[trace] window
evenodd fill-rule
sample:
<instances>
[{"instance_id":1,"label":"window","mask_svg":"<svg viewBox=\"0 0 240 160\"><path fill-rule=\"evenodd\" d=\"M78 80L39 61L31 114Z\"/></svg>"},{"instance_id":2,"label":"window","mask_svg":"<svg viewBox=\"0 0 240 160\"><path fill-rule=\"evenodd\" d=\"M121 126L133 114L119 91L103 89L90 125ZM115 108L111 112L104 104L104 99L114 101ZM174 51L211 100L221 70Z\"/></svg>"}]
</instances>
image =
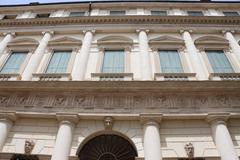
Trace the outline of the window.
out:
<instances>
[{"instance_id":1,"label":"window","mask_svg":"<svg viewBox=\"0 0 240 160\"><path fill-rule=\"evenodd\" d=\"M46 73L66 73L68 65L69 60L71 56L71 52L73 51L54 51L54 52L51 58L47 68L46 71Z\"/></svg>"},{"instance_id":2,"label":"window","mask_svg":"<svg viewBox=\"0 0 240 160\"><path fill-rule=\"evenodd\" d=\"M239 16L239 13L237 12L224 12L222 13L226 16Z\"/></svg>"},{"instance_id":3,"label":"window","mask_svg":"<svg viewBox=\"0 0 240 160\"><path fill-rule=\"evenodd\" d=\"M159 52L160 64L162 73L182 73L184 72L183 69L180 56L177 50L160 50Z\"/></svg>"},{"instance_id":4,"label":"window","mask_svg":"<svg viewBox=\"0 0 240 160\"><path fill-rule=\"evenodd\" d=\"M1 73L18 73L20 68L24 61L26 57L27 53L28 52L13 52L9 57L5 64L4 65L1 70Z\"/></svg>"},{"instance_id":5,"label":"window","mask_svg":"<svg viewBox=\"0 0 240 160\"><path fill-rule=\"evenodd\" d=\"M122 50L107 50L106 52L105 50L104 56L102 70L103 73L124 73L124 69L125 61L124 51Z\"/></svg>"},{"instance_id":6,"label":"window","mask_svg":"<svg viewBox=\"0 0 240 160\"><path fill-rule=\"evenodd\" d=\"M126 13L126 11L110 11L110 15L113 16L119 16L127 14Z\"/></svg>"},{"instance_id":7,"label":"window","mask_svg":"<svg viewBox=\"0 0 240 160\"><path fill-rule=\"evenodd\" d=\"M158 16L156 15L161 16L166 16L167 15L167 11L151 11L151 15L155 15Z\"/></svg>"},{"instance_id":8,"label":"window","mask_svg":"<svg viewBox=\"0 0 240 160\"><path fill-rule=\"evenodd\" d=\"M208 50L206 51L209 62L212 68L214 73L232 73L234 72L232 67L227 57L223 51L221 50L211 51L213 50Z\"/></svg>"},{"instance_id":9,"label":"window","mask_svg":"<svg viewBox=\"0 0 240 160\"><path fill-rule=\"evenodd\" d=\"M201 11L189 11L187 12L189 16L204 16L203 12Z\"/></svg>"},{"instance_id":10,"label":"window","mask_svg":"<svg viewBox=\"0 0 240 160\"><path fill-rule=\"evenodd\" d=\"M43 13L42 14L38 14L37 13L36 18L48 18L50 15L50 13Z\"/></svg>"},{"instance_id":11,"label":"window","mask_svg":"<svg viewBox=\"0 0 240 160\"><path fill-rule=\"evenodd\" d=\"M85 14L85 12L71 12L69 16L72 17L84 16Z\"/></svg>"},{"instance_id":12,"label":"window","mask_svg":"<svg viewBox=\"0 0 240 160\"><path fill-rule=\"evenodd\" d=\"M5 19L16 19L17 15L6 15L2 18Z\"/></svg>"}]
</instances>

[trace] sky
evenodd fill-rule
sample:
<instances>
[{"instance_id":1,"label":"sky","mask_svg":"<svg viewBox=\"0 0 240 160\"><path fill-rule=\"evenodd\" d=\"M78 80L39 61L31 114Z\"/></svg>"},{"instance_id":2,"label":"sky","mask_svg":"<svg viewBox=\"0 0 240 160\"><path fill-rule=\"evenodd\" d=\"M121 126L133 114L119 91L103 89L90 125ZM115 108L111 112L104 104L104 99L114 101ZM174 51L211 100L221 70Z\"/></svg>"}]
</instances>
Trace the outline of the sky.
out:
<instances>
[{"instance_id":1,"label":"sky","mask_svg":"<svg viewBox=\"0 0 240 160\"><path fill-rule=\"evenodd\" d=\"M44 3L63 2L67 2L82 1L90 1L88 0L0 0L0 5L4 5L17 4L27 4L31 2L37 2ZM240 3L240 0L212 0L215 1L239 1ZM197 1L195 0L188 0L191 1ZM97 1L102 1L100 0L94 0Z\"/></svg>"}]
</instances>

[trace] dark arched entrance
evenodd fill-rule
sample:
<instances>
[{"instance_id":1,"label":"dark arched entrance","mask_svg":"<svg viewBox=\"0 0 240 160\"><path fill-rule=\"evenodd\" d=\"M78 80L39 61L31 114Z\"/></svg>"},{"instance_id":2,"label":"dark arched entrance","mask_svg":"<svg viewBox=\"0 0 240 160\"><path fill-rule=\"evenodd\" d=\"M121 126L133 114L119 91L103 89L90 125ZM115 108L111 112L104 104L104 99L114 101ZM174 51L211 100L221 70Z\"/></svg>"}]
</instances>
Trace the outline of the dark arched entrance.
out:
<instances>
[{"instance_id":1,"label":"dark arched entrance","mask_svg":"<svg viewBox=\"0 0 240 160\"><path fill-rule=\"evenodd\" d=\"M137 157L137 153L135 149L129 141L122 137L117 135L109 134L107 135L100 135L91 139L83 146L78 155L79 159L82 160L135 160L135 157Z\"/></svg>"}]
</instances>

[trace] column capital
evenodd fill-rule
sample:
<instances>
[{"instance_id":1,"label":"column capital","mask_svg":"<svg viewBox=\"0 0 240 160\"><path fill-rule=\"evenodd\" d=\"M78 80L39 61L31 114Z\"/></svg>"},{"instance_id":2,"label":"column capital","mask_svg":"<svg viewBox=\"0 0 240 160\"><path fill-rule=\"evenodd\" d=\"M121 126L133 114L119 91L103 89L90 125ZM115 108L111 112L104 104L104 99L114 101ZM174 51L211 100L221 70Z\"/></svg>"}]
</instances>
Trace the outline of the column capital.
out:
<instances>
[{"instance_id":1,"label":"column capital","mask_svg":"<svg viewBox=\"0 0 240 160\"><path fill-rule=\"evenodd\" d=\"M78 123L79 119L78 115L76 114L70 114L60 113L56 113L56 118L59 122L60 124L65 123L70 123L76 125Z\"/></svg>"},{"instance_id":2,"label":"column capital","mask_svg":"<svg viewBox=\"0 0 240 160\"><path fill-rule=\"evenodd\" d=\"M140 122L144 125L148 125L150 124L155 125L159 125L161 122L162 118L162 114L158 113L160 114L156 113L155 115L155 113L153 114L149 113L151 114L146 113L146 114L144 113L142 114L140 114Z\"/></svg>"},{"instance_id":3,"label":"column capital","mask_svg":"<svg viewBox=\"0 0 240 160\"><path fill-rule=\"evenodd\" d=\"M5 35L3 36L10 35L14 37L16 36L16 33L14 32L6 32L2 34Z\"/></svg>"},{"instance_id":4,"label":"column capital","mask_svg":"<svg viewBox=\"0 0 240 160\"><path fill-rule=\"evenodd\" d=\"M229 118L230 117L230 113L210 113L208 114L206 119L208 123L212 124L217 123L221 123L225 124Z\"/></svg>"},{"instance_id":5,"label":"column capital","mask_svg":"<svg viewBox=\"0 0 240 160\"><path fill-rule=\"evenodd\" d=\"M84 30L82 31L85 35L87 32L92 32L90 33L95 34L96 30Z\"/></svg>"},{"instance_id":6,"label":"column capital","mask_svg":"<svg viewBox=\"0 0 240 160\"><path fill-rule=\"evenodd\" d=\"M139 33L142 31L147 32L145 33L149 33L151 31L148 29L140 28L142 29L137 29L136 32Z\"/></svg>"},{"instance_id":7,"label":"column capital","mask_svg":"<svg viewBox=\"0 0 240 160\"><path fill-rule=\"evenodd\" d=\"M44 36L47 32L48 33L52 36L54 35L54 31L43 31L42 33Z\"/></svg>"},{"instance_id":8,"label":"column capital","mask_svg":"<svg viewBox=\"0 0 240 160\"><path fill-rule=\"evenodd\" d=\"M13 123L14 122L17 120L17 117L15 112L2 112L4 113L0 113L0 121L9 121Z\"/></svg>"},{"instance_id":9,"label":"column capital","mask_svg":"<svg viewBox=\"0 0 240 160\"><path fill-rule=\"evenodd\" d=\"M193 33L193 31L188 29L181 29L180 32L182 35L184 32Z\"/></svg>"},{"instance_id":10,"label":"column capital","mask_svg":"<svg viewBox=\"0 0 240 160\"><path fill-rule=\"evenodd\" d=\"M222 33L225 34L229 32L230 33L235 33L235 30L222 30Z\"/></svg>"}]
</instances>

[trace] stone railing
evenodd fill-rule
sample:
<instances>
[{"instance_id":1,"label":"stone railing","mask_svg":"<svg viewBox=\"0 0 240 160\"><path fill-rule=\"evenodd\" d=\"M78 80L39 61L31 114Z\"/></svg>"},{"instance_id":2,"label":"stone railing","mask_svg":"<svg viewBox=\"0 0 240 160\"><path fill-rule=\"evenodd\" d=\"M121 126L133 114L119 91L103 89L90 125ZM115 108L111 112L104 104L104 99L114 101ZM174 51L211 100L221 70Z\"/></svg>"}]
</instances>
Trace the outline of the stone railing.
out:
<instances>
[{"instance_id":1,"label":"stone railing","mask_svg":"<svg viewBox=\"0 0 240 160\"><path fill-rule=\"evenodd\" d=\"M31 80L36 81L67 81L71 80L71 74L69 73L34 73L33 75L33 79Z\"/></svg>"},{"instance_id":2,"label":"stone railing","mask_svg":"<svg viewBox=\"0 0 240 160\"><path fill-rule=\"evenodd\" d=\"M231 81L240 81L240 73L210 73L209 78L211 80L216 80Z\"/></svg>"},{"instance_id":3,"label":"stone railing","mask_svg":"<svg viewBox=\"0 0 240 160\"><path fill-rule=\"evenodd\" d=\"M97 81L129 81L133 80L133 73L92 73L91 76L92 76L92 80Z\"/></svg>"},{"instance_id":4,"label":"stone railing","mask_svg":"<svg viewBox=\"0 0 240 160\"><path fill-rule=\"evenodd\" d=\"M160 81L183 81L196 80L196 73L155 73L154 78L155 80Z\"/></svg>"},{"instance_id":5,"label":"stone railing","mask_svg":"<svg viewBox=\"0 0 240 160\"><path fill-rule=\"evenodd\" d=\"M16 73L17 74L0 74L0 81L13 81L20 80L21 79L21 75Z\"/></svg>"}]
</instances>

